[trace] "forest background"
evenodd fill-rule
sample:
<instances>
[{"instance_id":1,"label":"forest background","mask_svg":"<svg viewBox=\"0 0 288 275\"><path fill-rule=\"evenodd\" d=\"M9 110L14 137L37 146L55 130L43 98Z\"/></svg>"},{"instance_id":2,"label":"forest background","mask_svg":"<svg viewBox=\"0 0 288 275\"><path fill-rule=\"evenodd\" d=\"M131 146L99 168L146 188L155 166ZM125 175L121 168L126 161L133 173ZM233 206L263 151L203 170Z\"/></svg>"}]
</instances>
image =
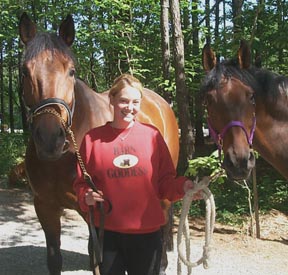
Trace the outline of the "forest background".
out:
<instances>
[{"instance_id":1,"label":"forest background","mask_svg":"<svg viewBox=\"0 0 288 275\"><path fill-rule=\"evenodd\" d=\"M203 131L206 127L205 109L197 95L204 75L201 58L202 48L208 42L218 54L217 59L235 57L241 38L250 42L253 60L261 61L261 66L278 73L288 75L288 46L287 31L288 3L284 0L218 0L214 1L206 0L82 0L36 0L32 1L18 0L0 0L0 119L1 123L0 144L1 153L0 162L0 175L6 177L13 166L23 159L28 131L26 110L22 101L21 86L21 63L23 48L19 40L18 25L20 15L25 11L42 30L57 31L59 24L68 14L72 14L76 28L76 38L72 48L77 61L77 76L82 79L97 92L108 90L116 76L122 73L132 73L141 80L144 86L157 92L169 102L174 109L181 130L179 172L184 173L188 161L200 155L210 155L215 148L207 143ZM261 160L265 174L260 174L259 187L260 206L262 210L274 208L287 212L288 198L287 182L273 169L266 169L267 165ZM242 186L234 185L226 178L214 190L220 199L216 204L222 212L222 217L249 212ZM19 134L19 129L24 132Z\"/></svg>"}]
</instances>

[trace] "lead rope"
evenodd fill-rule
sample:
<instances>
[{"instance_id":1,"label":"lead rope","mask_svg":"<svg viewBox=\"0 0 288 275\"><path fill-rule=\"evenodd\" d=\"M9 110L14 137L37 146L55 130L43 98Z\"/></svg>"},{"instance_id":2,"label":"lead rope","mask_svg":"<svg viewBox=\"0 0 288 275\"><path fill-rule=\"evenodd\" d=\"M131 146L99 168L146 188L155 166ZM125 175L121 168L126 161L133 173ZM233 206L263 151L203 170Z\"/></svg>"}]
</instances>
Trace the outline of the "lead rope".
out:
<instances>
[{"instance_id":1,"label":"lead rope","mask_svg":"<svg viewBox=\"0 0 288 275\"><path fill-rule=\"evenodd\" d=\"M95 229L94 220L94 207L89 205L89 219L90 233L92 238L93 252L93 267L96 275L97 273L97 266L102 262L103 258L103 246L104 232L105 214L103 202L99 202L98 206L100 213L99 230L98 228L99 237ZM94 192L99 192L86 169L83 161L81 157L75 137L71 127L67 127L66 130L70 134L74 147L78 162L83 174L85 180ZM109 201L109 212L112 207Z\"/></svg>"},{"instance_id":2,"label":"lead rope","mask_svg":"<svg viewBox=\"0 0 288 275\"><path fill-rule=\"evenodd\" d=\"M178 228L177 237L177 247L178 251L177 268L177 274L181 275L181 262L187 266L188 275L192 274L192 267L195 267L203 263L204 268L207 269L209 266L211 246L210 248L215 221L216 214L214 197L208 187L209 182L211 181L211 177L204 177L200 182L196 181L195 187L191 190L187 191L183 199L182 209ZM195 262L191 262L190 259L191 250L190 243L190 235L188 219L189 210L193 199L194 194L201 190L202 196L205 201L206 205L205 244L203 247L203 255L199 260ZM185 241L186 253L186 257L182 252L184 246L183 241Z\"/></svg>"},{"instance_id":3,"label":"lead rope","mask_svg":"<svg viewBox=\"0 0 288 275\"><path fill-rule=\"evenodd\" d=\"M100 213L100 217L98 233L99 237L97 234L94 223L94 206L89 206L89 221L90 233L92 238L93 252L93 266L95 274L98 274L97 266L102 262L103 256L103 248L104 232L105 212L103 202L97 203ZM83 176L86 182L93 191L99 193L98 189L97 189L85 167L84 163L81 157L75 137L73 132L71 128L71 123L66 124L65 120L62 117L55 109L49 107L41 110L40 109L31 115L30 114L29 120L32 120L33 118L43 114L50 114L54 115L58 117L66 131L71 137L74 147L76 155L78 162L83 174ZM112 208L111 202L105 199L108 203L109 209L108 207L108 212L110 212Z\"/></svg>"}]
</instances>

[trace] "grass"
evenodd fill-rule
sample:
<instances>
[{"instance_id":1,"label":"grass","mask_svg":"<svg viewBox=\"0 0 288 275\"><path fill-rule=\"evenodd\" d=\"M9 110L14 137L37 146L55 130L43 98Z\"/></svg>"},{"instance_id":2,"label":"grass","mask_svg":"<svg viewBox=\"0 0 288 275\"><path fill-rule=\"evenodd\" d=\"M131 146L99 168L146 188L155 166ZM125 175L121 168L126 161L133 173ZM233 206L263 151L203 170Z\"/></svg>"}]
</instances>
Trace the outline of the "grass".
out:
<instances>
[{"instance_id":1,"label":"grass","mask_svg":"<svg viewBox=\"0 0 288 275\"><path fill-rule=\"evenodd\" d=\"M1 152L0 161L0 176L3 180L3 178L7 178L12 167L21 162L25 159L24 158L26 147L27 135L25 134L0 133L0 148Z\"/></svg>"}]
</instances>

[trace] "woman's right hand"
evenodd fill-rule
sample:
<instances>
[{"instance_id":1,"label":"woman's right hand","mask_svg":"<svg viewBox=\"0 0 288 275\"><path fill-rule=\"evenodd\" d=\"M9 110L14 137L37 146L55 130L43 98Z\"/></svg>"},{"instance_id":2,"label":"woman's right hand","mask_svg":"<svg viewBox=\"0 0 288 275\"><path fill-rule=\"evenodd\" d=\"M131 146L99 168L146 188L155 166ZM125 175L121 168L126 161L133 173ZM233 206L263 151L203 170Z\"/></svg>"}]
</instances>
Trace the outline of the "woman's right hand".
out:
<instances>
[{"instance_id":1,"label":"woman's right hand","mask_svg":"<svg viewBox=\"0 0 288 275\"><path fill-rule=\"evenodd\" d=\"M96 205L94 204L98 202L102 202L104 201L103 196L103 195L102 191L99 191L99 193L95 192L91 189L89 188L85 195L85 201L87 205Z\"/></svg>"}]
</instances>

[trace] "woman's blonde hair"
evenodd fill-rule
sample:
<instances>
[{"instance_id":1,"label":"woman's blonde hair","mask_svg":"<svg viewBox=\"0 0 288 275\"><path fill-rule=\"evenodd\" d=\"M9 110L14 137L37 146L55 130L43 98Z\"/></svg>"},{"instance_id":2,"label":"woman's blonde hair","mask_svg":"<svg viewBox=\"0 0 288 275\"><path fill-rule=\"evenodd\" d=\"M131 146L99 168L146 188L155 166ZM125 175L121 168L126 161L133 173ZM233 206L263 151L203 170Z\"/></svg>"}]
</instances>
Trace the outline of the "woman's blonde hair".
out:
<instances>
[{"instance_id":1,"label":"woman's blonde hair","mask_svg":"<svg viewBox=\"0 0 288 275\"><path fill-rule=\"evenodd\" d=\"M143 97L143 87L141 83L138 79L133 76L129 74L122 74L114 80L112 87L110 89L109 93L109 97L113 97L120 91L124 88L128 86L132 87L136 89L141 93L141 97Z\"/></svg>"}]
</instances>

